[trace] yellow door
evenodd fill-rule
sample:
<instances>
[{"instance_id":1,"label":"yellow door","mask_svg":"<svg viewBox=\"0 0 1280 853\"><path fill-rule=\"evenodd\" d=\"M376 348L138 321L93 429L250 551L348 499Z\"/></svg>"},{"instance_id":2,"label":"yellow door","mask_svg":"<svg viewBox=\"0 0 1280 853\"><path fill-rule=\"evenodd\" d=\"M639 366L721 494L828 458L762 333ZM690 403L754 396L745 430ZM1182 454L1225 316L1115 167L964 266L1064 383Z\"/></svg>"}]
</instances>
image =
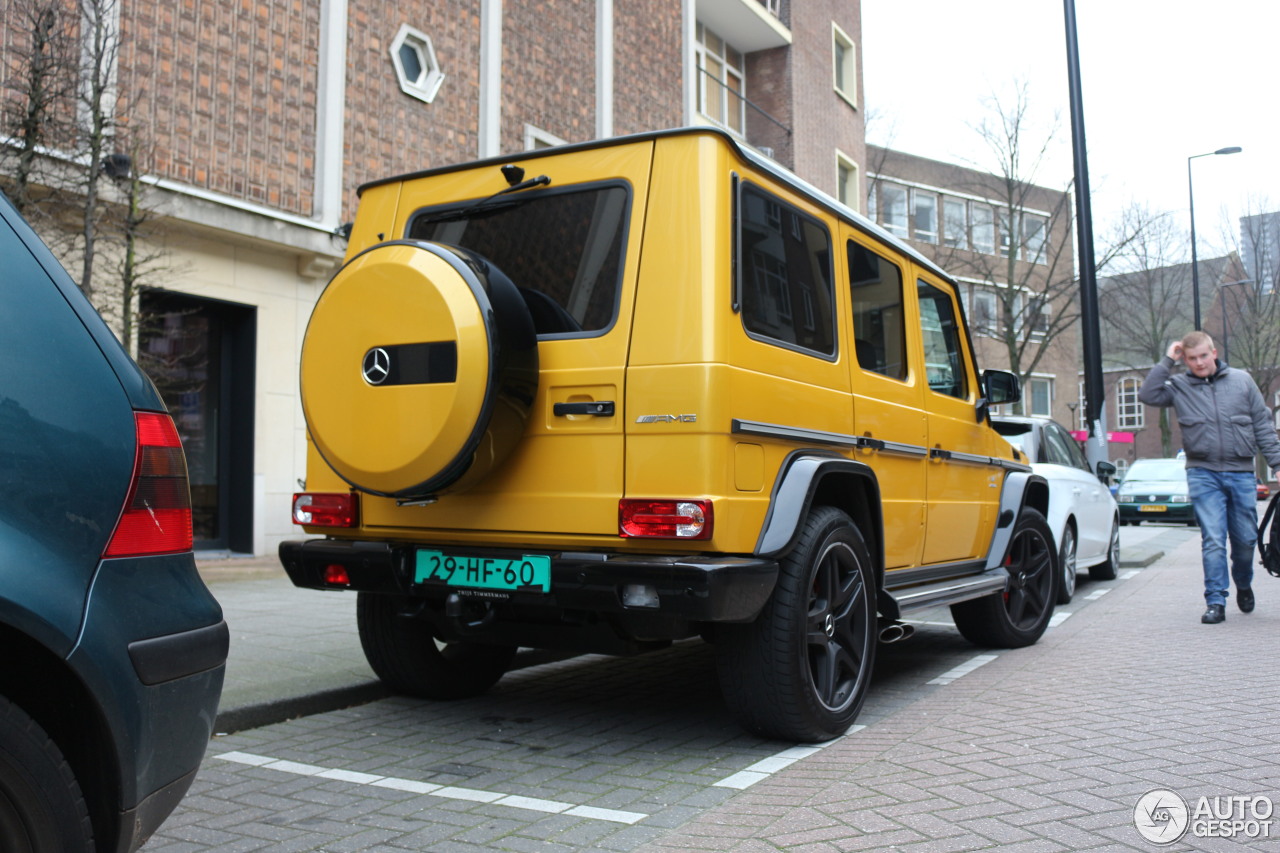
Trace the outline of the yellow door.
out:
<instances>
[{"instance_id":1,"label":"yellow door","mask_svg":"<svg viewBox=\"0 0 1280 853\"><path fill-rule=\"evenodd\" d=\"M848 227L843 234L847 264L845 272L850 295L853 358L850 362L854 422L853 435L866 440L854 457L871 465L876 473L881 493L886 569L916 565L920 560L925 518L921 496L925 493L927 462L927 426L922 407L925 384L917 347L917 331L906 322L915 295L904 291L904 261L882 246L877 246Z\"/></svg>"},{"instance_id":2,"label":"yellow door","mask_svg":"<svg viewBox=\"0 0 1280 853\"><path fill-rule=\"evenodd\" d=\"M977 378L954 287L918 271L917 290L923 362L928 384L924 391L929 453L926 480L926 532L923 560L926 564L970 559L985 555L989 537L989 516L999 492L999 477L985 455L989 444L989 426L976 420Z\"/></svg>"}]
</instances>

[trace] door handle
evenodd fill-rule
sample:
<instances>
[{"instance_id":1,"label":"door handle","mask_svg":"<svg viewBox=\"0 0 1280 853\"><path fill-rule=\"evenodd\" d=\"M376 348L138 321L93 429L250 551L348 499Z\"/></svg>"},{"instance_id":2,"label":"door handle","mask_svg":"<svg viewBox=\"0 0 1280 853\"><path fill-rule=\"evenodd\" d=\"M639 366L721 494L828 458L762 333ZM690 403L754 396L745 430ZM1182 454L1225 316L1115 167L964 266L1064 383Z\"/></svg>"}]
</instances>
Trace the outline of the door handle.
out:
<instances>
[{"instance_id":1,"label":"door handle","mask_svg":"<svg viewBox=\"0 0 1280 853\"><path fill-rule=\"evenodd\" d=\"M565 402L555 403L553 407L553 415L558 416L583 415L609 417L615 415L615 403L611 401L587 401L585 402Z\"/></svg>"}]
</instances>

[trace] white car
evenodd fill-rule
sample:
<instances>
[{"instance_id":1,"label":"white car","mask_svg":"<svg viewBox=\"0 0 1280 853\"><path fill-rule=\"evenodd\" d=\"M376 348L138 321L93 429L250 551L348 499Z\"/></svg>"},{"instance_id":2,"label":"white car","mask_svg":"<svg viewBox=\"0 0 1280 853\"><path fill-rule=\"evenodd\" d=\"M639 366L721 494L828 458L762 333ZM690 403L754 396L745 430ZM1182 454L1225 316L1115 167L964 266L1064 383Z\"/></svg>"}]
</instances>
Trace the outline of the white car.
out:
<instances>
[{"instance_id":1,"label":"white car","mask_svg":"<svg viewBox=\"0 0 1280 853\"><path fill-rule=\"evenodd\" d=\"M1035 473L1044 477L1051 487L1047 522L1056 537L1062 573L1058 602L1066 604L1075 591L1077 570L1086 567L1094 580L1116 579L1119 563L1119 521L1117 504L1101 477L1092 472L1080 447L1064 427L1047 417L992 415L993 426L1013 445L1025 454ZM1108 463L1099 463L1101 476L1111 475L1115 469Z\"/></svg>"}]
</instances>

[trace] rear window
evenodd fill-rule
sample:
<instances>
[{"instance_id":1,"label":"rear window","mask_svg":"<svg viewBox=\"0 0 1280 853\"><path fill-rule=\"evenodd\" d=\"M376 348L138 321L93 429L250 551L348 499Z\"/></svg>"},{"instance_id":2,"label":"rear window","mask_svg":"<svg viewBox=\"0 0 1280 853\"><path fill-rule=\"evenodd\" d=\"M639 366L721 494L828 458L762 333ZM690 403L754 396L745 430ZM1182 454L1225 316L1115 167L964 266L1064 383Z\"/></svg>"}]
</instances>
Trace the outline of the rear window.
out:
<instances>
[{"instance_id":1,"label":"rear window","mask_svg":"<svg viewBox=\"0 0 1280 853\"><path fill-rule=\"evenodd\" d=\"M622 278L630 192L625 184L613 183L582 188L523 192L419 211L410 221L407 237L463 247L482 255L510 277L526 300L540 338L598 334L611 327L616 317Z\"/></svg>"}]
</instances>

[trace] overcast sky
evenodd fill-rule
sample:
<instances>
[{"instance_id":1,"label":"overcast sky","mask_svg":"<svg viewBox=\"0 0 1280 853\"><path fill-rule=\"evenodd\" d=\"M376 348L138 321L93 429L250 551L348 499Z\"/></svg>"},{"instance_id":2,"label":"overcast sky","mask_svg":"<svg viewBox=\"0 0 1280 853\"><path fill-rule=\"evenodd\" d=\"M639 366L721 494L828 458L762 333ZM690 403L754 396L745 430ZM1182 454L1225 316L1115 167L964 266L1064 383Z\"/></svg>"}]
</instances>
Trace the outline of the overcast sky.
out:
<instances>
[{"instance_id":1,"label":"overcast sky","mask_svg":"<svg viewBox=\"0 0 1280 853\"><path fill-rule=\"evenodd\" d=\"M1178 215L1184 231L1188 226L1187 156L1239 145L1243 153L1200 158L1193 162L1197 243L1201 258L1225 249L1223 232L1228 223L1238 236L1237 217L1267 200L1266 211L1280 208L1280 3L1275 0L1075 0L1096 240L1101 239L1107 223L1132 199ZM1062 188L1071 177L1072 167L1064 13L1062 0L862 0L863 68L866 106L872 116L867 141L935 159L992 169L989 157L969 126L983 118L982 101L994 92L1010 92L1017 77L1027 80L1033 111L1046 126L1060 114L1060 139L1052 165L1036 182Z\"/></svg>"}]
</instances>

